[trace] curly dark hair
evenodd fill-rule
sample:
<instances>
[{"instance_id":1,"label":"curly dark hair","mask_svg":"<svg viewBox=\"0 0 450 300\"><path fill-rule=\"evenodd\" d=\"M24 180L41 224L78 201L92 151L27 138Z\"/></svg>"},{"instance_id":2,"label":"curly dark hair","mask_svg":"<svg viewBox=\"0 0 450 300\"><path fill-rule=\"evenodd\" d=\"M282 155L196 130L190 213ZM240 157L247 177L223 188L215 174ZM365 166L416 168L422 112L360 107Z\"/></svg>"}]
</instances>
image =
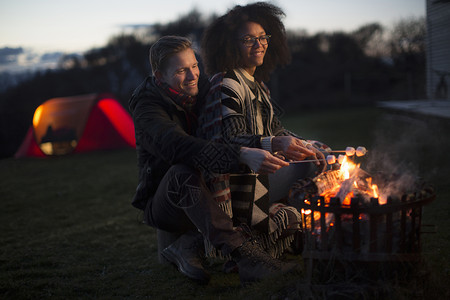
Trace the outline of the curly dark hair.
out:
<instances>
[{"instance_id":1,"label":"curly dark hair","mask_svg":"<svg viewBox=\"0 0 450 300\"><path fill-rule=\"evenodd\" d=\"M264 29L267 35L271 35L270 43L265 56L263 65L257 67L254 76L259 81L265 81L269 80L270 73L279 65L285 65L289 63L291 58L289 49L287 43L285 27L281 20L285 15L281 9L271 4L263 2L258 2L244 6L236 6L224 15L216 19L205 31L202 41L202 56L205 70L208 75L212 75L219 72L225 72L240 67L241 58L236 38L238 30L247 22L254 22L260 24Z\"/></svg>"}]
</instances>

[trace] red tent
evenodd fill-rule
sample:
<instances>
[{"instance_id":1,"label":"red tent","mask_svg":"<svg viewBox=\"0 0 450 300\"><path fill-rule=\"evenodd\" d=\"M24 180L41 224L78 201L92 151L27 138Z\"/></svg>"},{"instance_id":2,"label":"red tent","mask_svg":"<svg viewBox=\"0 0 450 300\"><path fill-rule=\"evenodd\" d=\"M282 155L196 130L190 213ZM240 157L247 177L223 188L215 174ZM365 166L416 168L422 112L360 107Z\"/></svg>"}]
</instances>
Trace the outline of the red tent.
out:
<instances>
[{"instance_id":1,"label":"red tent","mask_svg":"<svg viewBox=\"0 0 450 300\"><path fill-rule=\"evenodd\" d=\"M78 96L57 98L48 100L38 107L34 113L33 122L29 129L23 142L15 154L15 158L30 156L41 157L83 152L102 149L110 149L126 147L135 147L134 124L128 112L109 94L90 94Z\"/></svg>"}]
</instances>

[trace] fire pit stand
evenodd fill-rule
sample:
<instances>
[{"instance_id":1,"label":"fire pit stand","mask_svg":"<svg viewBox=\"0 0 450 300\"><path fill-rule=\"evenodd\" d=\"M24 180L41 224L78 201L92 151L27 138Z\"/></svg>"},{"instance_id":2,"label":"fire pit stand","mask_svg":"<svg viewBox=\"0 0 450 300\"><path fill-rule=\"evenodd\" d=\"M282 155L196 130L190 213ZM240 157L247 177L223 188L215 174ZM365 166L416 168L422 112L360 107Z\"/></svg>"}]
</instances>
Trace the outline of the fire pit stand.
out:
<instances>
[{"instance_id":1,"label":"fire pit stand","mask_svg":"<svg viewBox=\"0 0 450 300\"><path fill-rule=\"evenodd\" d=\"M324 197L310 194L303 185L294 184L290 194L289 203L297 208L302 216L303 258L306 262L308 275L310 278L313 266L313 261L319 261L336 260L350 262L393 262L416 261L420 260L420 233L422 214L422 206L436 199L433 187L425 186L419 191L412 194L403 195L399 198L389 197L386 204L380 205L377 198L372 198L368 201L358 197L352 198L350 205L342 205L340 198L331 198L326 202Z\"/></svg>"}]
</instances>

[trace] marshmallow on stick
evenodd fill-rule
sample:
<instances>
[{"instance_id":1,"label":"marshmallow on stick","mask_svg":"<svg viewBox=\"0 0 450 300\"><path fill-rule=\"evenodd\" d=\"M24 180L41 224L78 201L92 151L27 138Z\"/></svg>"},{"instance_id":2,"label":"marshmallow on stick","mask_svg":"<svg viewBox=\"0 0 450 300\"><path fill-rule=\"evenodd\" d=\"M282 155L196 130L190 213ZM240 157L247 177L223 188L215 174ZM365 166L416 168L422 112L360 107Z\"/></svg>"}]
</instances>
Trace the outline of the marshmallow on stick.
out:
<instances>
[{"instance_id":1,"label":"marshmallow on stick","mask_svg":"<svg viewBox=\"0 0 450 300\"><path fill-rule=\"evenodd\" d=\"M363 156L367 153L367 151L365 147L359 146L358 148L357 146L356 153L356 154L358 157Z\"/></svg>"},{"instance_id":2,"label":"marshmallow on stick","mask_svg":"<svg viewBox=\"0 0 450 300\"><path fill-rule=\"evenodd\" d=\"M346 149L344 150L333 150L329 152L337 153L341 152L346 154L347 156L351 156L355 155L355 148L353 147L346 147Z\"/></svg>"},{"instance_id":3,"label":"marshmallow on stick","mask_svg":"<svg viewBox=\"0 0 450 300\"><path fill-rule=\"evenodd\" d=\"M355 148L353 147L347 147L345 151L347 156L353 156L355 153Z\"/></svg>"},{"instance_id":4,"label":"marshmallow on stick","mask_svg":"<svg viewBox=\"0 0 450 300\"><path fill-rule=\"evenodd\" d=\"M335 155L327 155L326 159L328 164L331 164L329 165L336 163L336 159Z\"/></svg>"}]
</instances>

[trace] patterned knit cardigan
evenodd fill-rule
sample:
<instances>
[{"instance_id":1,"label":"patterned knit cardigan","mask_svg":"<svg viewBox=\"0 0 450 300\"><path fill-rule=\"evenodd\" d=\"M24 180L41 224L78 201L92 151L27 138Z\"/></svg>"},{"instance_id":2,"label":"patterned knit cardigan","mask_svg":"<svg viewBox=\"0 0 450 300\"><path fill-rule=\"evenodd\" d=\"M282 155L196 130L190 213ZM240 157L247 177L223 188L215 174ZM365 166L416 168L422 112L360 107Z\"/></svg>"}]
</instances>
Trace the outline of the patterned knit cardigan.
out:
<instances>
[{"instance_id":1,"label":"patterned knit cardigan","mask_svg":"<svg viewBox=\"0 0 450 300\"><path fill-rule=\"evenodd\" d=\"M286 229L299 226L301 216L296 209L280 203L269 205L268 180L267 175L252 174L205 174L210 190L221 208L234 220L235 226L242 222L250 226L255 237L272 256L279 257L292 242L294 238L293 234L288 235L282 234ZM211 88L199 120L200 127L198 135L208 140L225 143L222 133L222 84L224 73L218 73L211 78ZM207 256L214 257L222 257L221 253L206 241Z\"/></svg>"}]
</instances>

